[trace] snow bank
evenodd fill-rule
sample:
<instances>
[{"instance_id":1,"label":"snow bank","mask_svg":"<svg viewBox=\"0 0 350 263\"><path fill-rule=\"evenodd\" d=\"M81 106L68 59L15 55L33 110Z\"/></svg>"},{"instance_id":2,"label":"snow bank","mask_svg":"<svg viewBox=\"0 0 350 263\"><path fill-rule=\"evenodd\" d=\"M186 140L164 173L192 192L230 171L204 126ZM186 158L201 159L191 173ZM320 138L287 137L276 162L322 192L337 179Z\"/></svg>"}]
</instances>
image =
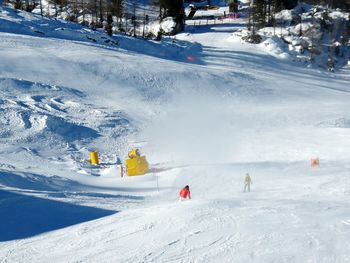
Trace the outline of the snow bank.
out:
<instances>
[{"instance_id":1,"label":"snow bank","mask_svg":"<svg viewBox=\"0 0 350 263\"><path fill-rule=\"evenodd\" d=\"M63 39L86 42L90 43L103 45L111 47L116 47L118 43L103 32L94 31L84 27L76 23L73 23L62 20L49 18L27 12L4 7L0 7L0 31L3 32L27 35L39 37L46 37L50 38Z\"/></svg>"},{"instance_id":2,"label":"snow bank","mask_svg":"<svg viewBox=\"0 0 350 263\"><path fill-rule=\"evenodd\" d=\"M287 59L289 58L289 54L286 52L284 52L283 47L285 45L282 40L276 37L274 38L269 38L264 41L260 44L259 44L261 48L262 48L270 54L281 59Z\"/></svg>"}]
</instances>

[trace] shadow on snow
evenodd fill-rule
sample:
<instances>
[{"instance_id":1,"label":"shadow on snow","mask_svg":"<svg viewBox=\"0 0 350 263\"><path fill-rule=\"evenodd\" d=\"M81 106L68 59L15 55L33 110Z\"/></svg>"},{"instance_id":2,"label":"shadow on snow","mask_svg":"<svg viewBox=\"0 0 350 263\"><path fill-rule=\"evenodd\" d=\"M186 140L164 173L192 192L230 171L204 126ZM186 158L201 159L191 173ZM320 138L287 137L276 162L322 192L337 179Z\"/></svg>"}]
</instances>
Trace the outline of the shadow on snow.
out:
<instances>
[{"instance_id":1,"label":"shadow on snow","mask_svg":"<svg viewBox=\"0 0 350 263\"><path fill-rule=\"evenodd\" d=\"M68 190L73 188L75 189L79 187L79 183L68 179L62 178L58 176L45 176L37 174L31 173L23 173L17 172L15 173L11 171L0 170L0 185L8 187L38 191L58 191L62 189Z\"/></svg>"},{"instance_id":2,"label":"shadow on snow","mask_svg":"<svg viewBox=\"0 0 350 263\"><path fill-rule=\"evenodd\" d=\"M143 55L146 55L163 59L186 63L203 65L204 64L201 58L202 49L202 45L196 42L188 42L190 41L176 39L175 37L165 37L160 41L153 41L137 38L130 37L120 34L117 37L119 45L122 49Z\"/></svg>"},{"instance_id":3,"label":"shadow on snow","mask_svg":"<svg viewBox=\"0 0 350 263\"><path fill-rule=\"evenodd\" d=\"M83 206L75 205L67 203L25 195L23 195L7 191L0 190L0 216L0 242L13 240L31 237L43 233L59 229L84 222L96 219L116 213L115 211Z\"/></svg>"}]
</instances>

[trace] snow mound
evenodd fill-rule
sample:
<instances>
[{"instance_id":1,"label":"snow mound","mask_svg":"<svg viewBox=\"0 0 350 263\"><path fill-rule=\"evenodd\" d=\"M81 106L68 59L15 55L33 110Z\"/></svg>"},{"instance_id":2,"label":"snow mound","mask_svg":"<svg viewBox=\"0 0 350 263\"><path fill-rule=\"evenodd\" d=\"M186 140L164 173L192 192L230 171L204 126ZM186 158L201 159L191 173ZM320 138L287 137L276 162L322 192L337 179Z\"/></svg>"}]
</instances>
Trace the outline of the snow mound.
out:
<instances>
[{"instance_id":1,"label":"snow mound","mask_svg":"<svg viewBox=\"0 0 350 263\"><path fill-rule=\"evenodd\" d=\"M338 119L325 121L318 124L317 126L319 127L336 128L350 128L350 119L348 118L340 118Z\"/></svg>"},{"instance_id":2,"label":"snow mound","mask_svg":"<svg viewBox=\"0 0 350 263\"><path fill-rule=\"evenodd\" d=\"M44 133L49 132L54 135L57 135L63 138L68 142L78 140L91 139L95 138L99 136L98 132L88 127L70 122L60 117L53 116L47 115L43 115L45 116L33 117L34 119L38 120L38 124L39 129Z\"/></svg>"},{"instance_id":3,"label":"snow mound","mask_svg":"<svg viewBox=\"0 0 350 263\"><path fill-rule=\"evenodd\" d=\"M60 96L73 98L83 96L81 92L76 91L59 87L19 80L2 78L0 81L0 89L7 92L1 101L0 107L1 115L0 122L4 127L1 131L2 137L11 137L18 141L30 141L45 137L53 138L58 137L65 142L70 142L81 139L92 139L99 136L98 132L75 121L63 118L67 116L68 106L64 104L63 99L52 97L54 94Z\"/></svg>"},{"instance_id":4,"label":"snow mound","mask_svg":"<svg viewBox=\"0 0 350 263\"><path fill-rule=\"evenodd\" d=\"M332 19L349 19L349 13L346 13L338 11L332 11L334 12L330 12L329 15Z\"/></svg>"},{"instance_id":5,"label":"snow mound","mask_svg":"<svg viewBox=\"0 0 350 263\"><path fill-rule=\"evenodd\" d=\"M292 21L293 17L293 10L283 10L275 14L275 19L277 20L290 21L288 22Z\"/></svg>"},{"instance_id":6,"label":"snow mound","mask_svg":"<svg viewBox=\"0 0 350 263\"><path fill-rule=\"evenodd\" d=\"M4 95L0 100L0 124L2 128L0 132L0 142L15 145L10 147L8 157L19 155L32 158L52 158L61 162L71 163L78 159L86 158L88 154L87 149L102 145L101 141L110 141L106 147L115 148L115 139L125 136L134 129L127 115L120 111L109 111L102 107L92 107L89 99L86 94L76 89L17 79L0 78L0 88ZM115 152L110 151L111 156L106 156L105 160L115 159ZM65 156L60 159L56 156Z\"/></svg>"},{"instance_id":7,"label":"snow mound","mask_svg":"<svg viewBox=\"0 0 350 263\"><path fill-rule=\"evenodd\" d=\"M284 52L283 47L284 44L282 40L276 37L272 37L274 38L269 38L264 41L260 44L259 44L261 48L265 50L266 52L275 57L282 59L287 59L289 58L289 54L286 52Z\"/></svg>"},{"instance_id":8,"label":"snow mound","mask_svg":"<svg viewBox=\"0 0 350 263\"><path fill-rule=\"evenodd\" d=\"M86 126L71 122L64 118L45 113L40 113L34 112L30 109L25 109L25 106L18 105L14 107L5 108L10 106L2 103L0 111L2 112L0 120L0 124L4 127L0 133L2 138L13 138L15 141L28 142L41 140L45 138L49 140L63 143L96 138L100 136L98 132Z\"/></svg>"}]
</instances>

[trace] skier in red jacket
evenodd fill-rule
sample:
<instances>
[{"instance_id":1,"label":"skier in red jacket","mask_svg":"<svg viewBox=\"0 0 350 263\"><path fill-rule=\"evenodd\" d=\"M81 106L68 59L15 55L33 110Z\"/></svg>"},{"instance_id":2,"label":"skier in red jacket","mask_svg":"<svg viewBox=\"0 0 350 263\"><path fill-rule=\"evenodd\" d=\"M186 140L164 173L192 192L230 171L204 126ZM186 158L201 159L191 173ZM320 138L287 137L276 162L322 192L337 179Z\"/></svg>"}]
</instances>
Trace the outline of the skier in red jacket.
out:
<instances>
[{"instance_id":1,"label":"skier in red jacket","mask_svg":"<svg viewBox=\"0 0 350 263\"><path fill-rule=\"evenodd\" d=\"M180 193L180 201L182 201L186 199L188 196L188 199L192 199L191 198L189 187L187 184L185 187L181 189L179 195Z\"/></svg>"}]
</instances>

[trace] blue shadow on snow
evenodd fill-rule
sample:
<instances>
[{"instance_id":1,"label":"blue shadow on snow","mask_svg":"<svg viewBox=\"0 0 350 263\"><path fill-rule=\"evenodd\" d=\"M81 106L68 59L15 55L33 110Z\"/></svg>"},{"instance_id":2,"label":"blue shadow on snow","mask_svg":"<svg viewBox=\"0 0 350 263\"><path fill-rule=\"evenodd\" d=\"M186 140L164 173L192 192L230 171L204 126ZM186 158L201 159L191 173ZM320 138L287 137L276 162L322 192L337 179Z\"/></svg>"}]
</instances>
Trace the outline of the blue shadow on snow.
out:
<instances>
[{"instance_id":1,"label":"blue shadow on snow","mask_svg":"<svg viewBox=\"0 0 350 263\"><path fill-rule=\"evenodd\" d=\"M116 213L116 211L107 210L91 207L75 205L63 202L35 197L27 195L22 195L12 192L0 190L0 242L8 241L31 237L43 233L59 229L73 225L96 219Z\"/></svg>"}]
</instances>

